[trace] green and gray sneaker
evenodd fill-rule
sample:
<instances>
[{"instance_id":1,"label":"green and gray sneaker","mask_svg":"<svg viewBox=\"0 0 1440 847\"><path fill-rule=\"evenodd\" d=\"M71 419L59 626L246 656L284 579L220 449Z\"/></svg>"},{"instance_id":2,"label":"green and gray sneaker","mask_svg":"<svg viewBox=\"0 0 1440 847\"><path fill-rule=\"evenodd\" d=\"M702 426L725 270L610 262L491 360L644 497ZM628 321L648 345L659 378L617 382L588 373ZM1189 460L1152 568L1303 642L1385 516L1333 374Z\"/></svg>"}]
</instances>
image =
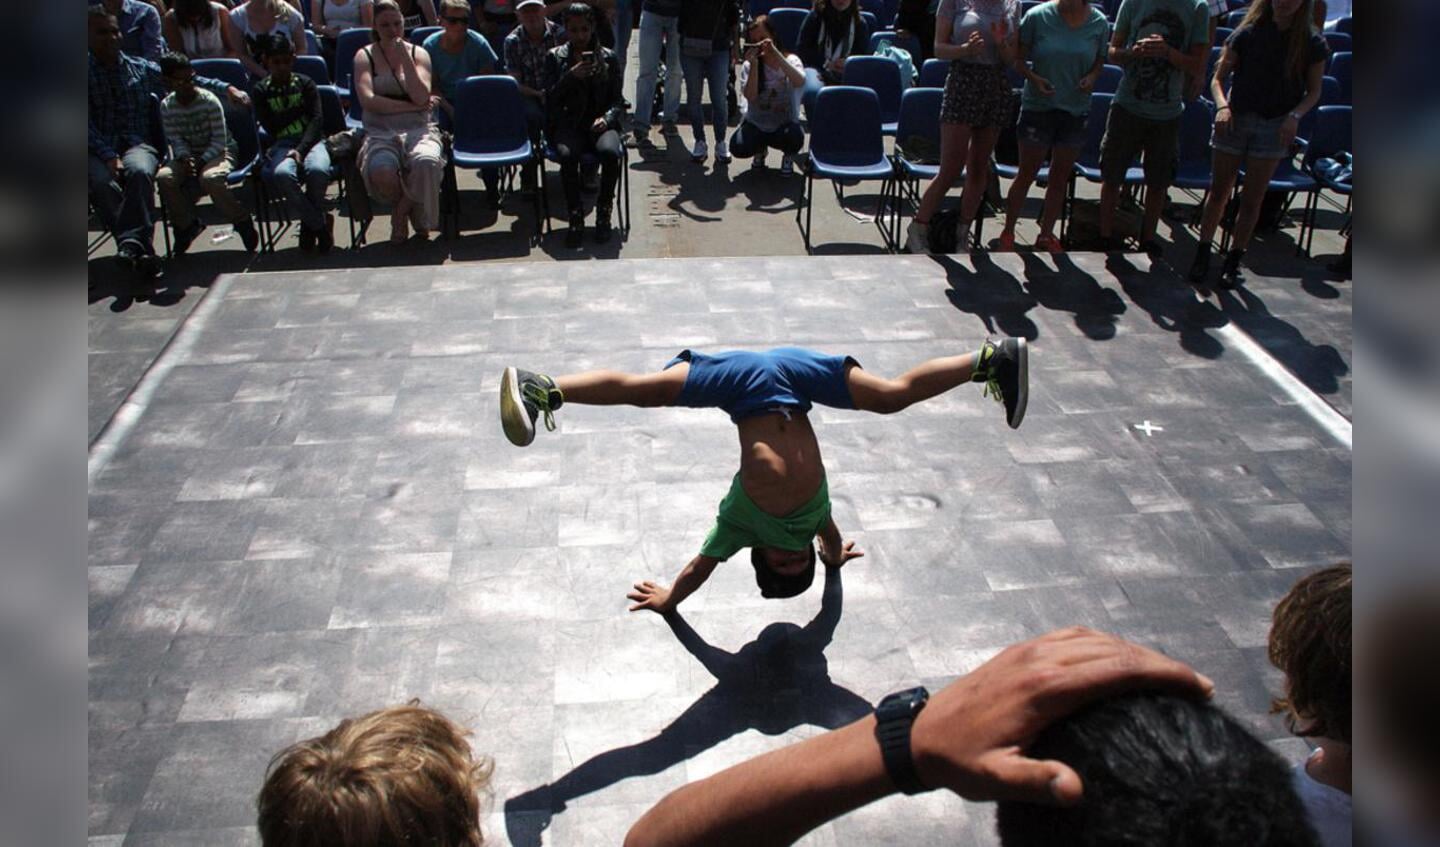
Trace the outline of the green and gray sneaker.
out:
<instances>
[{"instance_id":1,"label":"green and gray sneaker","mask_svg":"<svg viewBox=\"0 0 1440 847\"><path fill-rule=\"evenodd\" d=\"M993 397L1004 405L1008 424L1012 428L1018 428L1025 414L1028 398L1028 355L1026 341L1022 338L1005 338L997 344L987 339L982 346L972 380L985 383L984 395Z\"/></svg>"},{"instance_id":2,"label":"green and gray sneaker","mask_svg":"<svg viewBox=\"0 0 1440 847\"><path fill-rule=\"evenodd\" d=\"M509 367L505 369L502 377L500 402L502 426L507 438L516 446L527 446L533 441L535 434L535 421L542 412L547 431L554 431L555 427L553 412L563 406L563 395L551 378L545 375Z\"/></svg>"}]
</instances>

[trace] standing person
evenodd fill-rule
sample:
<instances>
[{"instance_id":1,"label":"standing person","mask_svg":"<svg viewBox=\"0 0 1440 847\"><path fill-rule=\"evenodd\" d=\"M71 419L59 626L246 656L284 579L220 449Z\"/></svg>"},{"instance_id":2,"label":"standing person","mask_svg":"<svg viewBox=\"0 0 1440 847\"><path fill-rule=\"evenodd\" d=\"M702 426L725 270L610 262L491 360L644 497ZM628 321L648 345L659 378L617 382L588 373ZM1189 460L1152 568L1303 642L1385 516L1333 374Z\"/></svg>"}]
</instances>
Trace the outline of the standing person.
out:
<instances>
[{"instance_id":1,"label":"standing person","mask_svg":"<svg viewBox=\"0 0 1440 847\"><path fill-rule=\"evenodd\" d=\"M701 92L707 80L712 106L712 125L716 148L716 161L721 163L731 160L727 144L728 124L727 87L739 18L739 8L736 0L688 0L682 8L679 27L681 32L682 60L689 114L694 140L691 156L693 161L703 164L708 154Z\"/></svg>"},{"instance_id":2,"label":"standing person","mask_svg":"<svg viewBox=\"0 0 1440 847\"><path fill-rule=\"evenodd\" d=\"M215 94L197 87L188 57L178 53L169 53L161 57L160 68L167 85L173 90L162 100L161 113L170 153L169 163L157 172L156 182L175 229L173 254L182 256L206 226L196 217L193 196L195 186L203 190L239 234L246 250L252 252L258 248L259 237L249 213L230 191L227 180L236 163L237 145L226 126L224 109Z\"/></svg>"},{"instance_id":3,"label":"standing person","mask_svg":"<svg viewBox=\"0 0 1440 847\"><path fill-rule=\"evenodd\" d=\"M814 0L814 6L803 22L796 40L795 51L806 68L807 82L802 95L802 102L807 112L812 108L822 86L840 83L845 61L850 55L861 55L869 52L869 30L860 13L858 0Z\"/></svg>"},{"instance_id":4,"label":"standing person","mask_svg":"<svg viewBox=\"0 0 1440 847\"><path fill-rule=\"evenodd\" d=\"M455 103L459 86L466 79L472 76L492 74L496 72L497 58L488 40L469 28L471 9L468 0L441 0L439 11L442 30L427 37L423 46L430 55L432 66L432 93L439 95L439 104L443 118L442 127L453 127ZM485 188L487 206L499 208L499 169L483 168L480 172Z\"/></svg>"},{"instance_id":5,"label":"standing person","mask_svg":"<svg viewBox=\"0 0 1440 847\"><path fill-rule=\"evenodd\" d=\"M1018 172L1010 187L1005 224L999 237L998 250L1014 250L1014 227L1028 191L1040 167L1049 155L1051 178L1048 183L1035 247L1055 254L1063 249L1052 230L1063 208L1070 173L1087 136L1090 95L1108 54L1109 24L1103 12L1085 0L1051 0L1029 10L1021 21L1016 67L1026 76L1017 128L1019 152Z\"/></svg>"},{"instance_id":6,"label":"standing person","mask_svg":"<svg viewBox=\"0 0 1440 847\"><path fill-rule=\"evenodd\" d=\"M142 0L99 0L105 10L116 18L121 31L121 51L133 57L158 61L163 51L160 14L154 6Z\"/></svg>"},{"instance_id":7,"label":"standing person","mask_svg":"<svg viewBox=\"0 0 1440 847\"><path fill-rule=\"evenodd\" d=\"M564 21L569 41L548 53L548 76L555 80L547 94L548 135L558 156L569 221L566 246L577 249L583 242L584 210L581 202L580 157L588 153L598 157L602 174L595 210L595 240L602 244L612 236L611 216L623 153L619 131L624 110L623 85L616 56L594 39L599 17L587 3L575 2L566 9Z\"/></svg>"},{"instance_id":8,"label":"standing person","mask_svg":"<svg viewBox=\"0 0 1440 847\"><path fill-rule=\"evenodd\" d=\"M553 431L553 413L566 403L723 409L737 427L741 450L740 467L719 507L716 523L697 553L668 589L649 580L634 584L631 611L671 612L710 577L716 566L747 546L762 597L786 599L806 591L813 580L816 552L813 539L820 538L819 558L827 567L838 567L864 554L843 540L833 519L826 475L816 436L808 415L814 404L889 415L973 381L984 384L983 394L1001 403L1010 428L1021 425L1028 401L1028 354L1025 339L1007 338L997 343L987 340L973 353L929 359L893 380L871 375L852 356L828 355L793 346L758 352L737 350L707 354L684 349L658 372L641 375L602 370L554 378L509 367L501 379L501 418L506 437L519 447L533 441L537 416Z\"/></svg>"},{"instance_id":9,"label":"standing person","mask_svg":"<svg viewBox=\"0 0 1440 847\"><path fill-rule=\"evenodd\" d=\"M374 42L358 51L354 61L355 90L363 111L365 137L360 150L360 168L369 196L392 205L392 243L404 243L410 236L410 225L414 223L416 240L423 241L439 226L439 196L444 164L442 142L431 112L439 98L431 94L431 64L428 52L404 39L404 18L395 0L376 0Z\"/></svg>"},{"instance_id":10,"label":"standing person","mask_svg":"<svg viewBox=\"0 0 1440 847\"><path fill-rule=\"evenodd\" d=\"M1163 252L1155 234L1175 174L1186 75L1203 75L1209 48L1208 32L1209 12L1205 0L1123 0L1116 18L1109 53L1109 62L1123 66L1125 72L1109 112L1101 150L1102 185L1099 214L1099 229L1103 250L1115 249L1114 225L1122 184L1131 165L1142 152L1145 188L1144 218L1138 241L1142 250L1154 257Z\"/></svg>"},{"instance_id":11,"label":"standing person","mask_svg":"<svg viewBox=\"0 0 1440 847\"><path fill-rule=\"evenodd\" d=\"M254 97L257 119L272 140L260 177L271 189L284 196L299 220L299 245L302 250L318 249L327 253L333 246L333 216L324 210L324 200L331 177L331 163L328 150L322 139L323 113L316 84L308 76L293 73L294 53L288 38L272 34L265 39L265 59L268 75L254 87Z\"/></svg>"},{"instance_id":12,"label":"standing person","mask_svg":"<svg viewBox=\"0 0 1440 847\"><path fill-rule=\"evenodd\" d=\"M1310 0L1256 0L1225 46L1210 86L1217 109L1212 144L1214 150L1211 187L1203 216L1196 255L1188 275L1192 283L1204 286L1208 276L1213 237L1242 166L1245 175L1231 248L1225 255L1220 282L1230 289L1244 282L1239 268L1256 225L1272 177L1281 160L1290 156L1300 119L1318 104L1328 45L1311 24Z\"/></svg>"},{"instance_id":13,"label":"standing person","mask_svg":"<svg viewBox=\"0 0 1440 847\"><path fill-rule=\"evenodd\" d=\"M295 55L304 55L307 51L304 19L300 12L282 0L247 0L231 10L232 36L232 49L253 77L259 78L265 75L262 52L259 45L261 36L277 33L287 36L291 39Z\"/></svg>"},{"instance_id":14,"label":"standing person","mask_svg":"<svg viewBox=\"0 0 1440 847\"><path fill-rule=\"evenodd\" d=\"M1015 62L1015 44L1019 21L1019 0L941 0L936 16L935 56L951 62L941 106L941 159L938 173L926 190L907 232L907 251L920 254L929 250L929 222L962 172L965 177L956 245L968 244L968 231L984 199L990 171L990 158L1002 127L1012 119L1012 91L1003 68Z\"/></svg>"},{"instance_id":15,"label":"standing person","mask_svg":"<svg viewBox=\"0 0 1440 847\"><path fill-rule=\"evenodd\" d=\"M227 58L240 58L233 48L234 41L229 11L225 6L214 0L176 0L174 7L166 14L161 24L166 42L172 52L182 53L192 59Z\"/></svg>"},{"instance_id":16,"label":"standing person","mask_svg":"<svg viewBox=\"0 0 1440 847\"><path fill-rule=\"evenodd\" d=\"M329 66L334 67L337 39L346 28L373 28L373 0L309 0L311 7L310 27L318 37L322 54Z\"/></svg>"},{"instance_id":17,"label":"standing person","mask_svg":"<svg viewBox=\"0 0 1440 847\"><path fill-rule=\"evenodd\" d=\"M633 0L614 0L614 5L609 11L613 33L613 47L620 67L622 80L628 64L628 48L635 25L633 9Z\"/></svg>"},{"instance_id":18,"label":"standing person","mask_svg":"<svg viewBox=\"0 0 1440 847\"><path fill-rule=\"evenodd\" d=\"M667 132L677 123L680 103L682 71L679 19L682 4L680 0L643 0L639 29L638 60L640 64L636 83L634 125L634 137L637 144L647 143L650 128L663 41L666 75L662 118Z\"/></svg>"},{"instance_id":19,"label":"standing person","mask_svg":"<svg viewBox=\"0 0 1440 847\"><path fill-rule=\"evenodd\" d=\"M89 57L88 76L88 194L101 221L115 237L118 255L146 281L160 276L164 267L154 251L152 206L155 180L162 152L154 145L161 129L155 122L154 96L166 94L166 85L157 63L123 53L121 29L116 17L99 4L88 7L87 25ZM223 81L197 77L195 83L213 93L225 93L232 103L249 104L248 95Z\"/></svg>"},{"instance_id":20,"label":"standing person","mask_svg":"<svg viewBox=\"0 0 1440 847\"><path fill-rule=\"evenodd\" d=\"M560 28L546 16L545 0L521 0L517 6L517 15L520 25L506 37L503 47L507 72L515 79L524 98L527 124L531 143L539 147L546 120L546 93L556 80L550 77L549 52L560 44ZM522 170L522 190L534 190L536 179L534 167L528 166Z\"/></svg>"},{"instance_id":21,"label":"standing person","mask_svg":"<svg viewBox=\"0 0 1440 847\"><path fill-rule=\"evenodd\" d=\"M437 25L438 17L434 0L396 0L402 15L404 28L407 32L421 26Z\"/></svg>"},{"instance_id":22,"label":"standing person","mask_svg":"<svg viewBox=\"0 0 1440 847\"><path fill-rule=\"evenodd\" d=\"M740 158L754 157L754 168L766 168L766 152L771 146L782 150L780 170L782 176L793 175L793 158L804 144L804 133L799 121L798 103L799 93L806 80L803 65L796 54L782 52L767 15L760 15L752 21L747 32L748 43L738 77L743 96L744 110L740 124L730 139L731 153Z\"/></svg>"}]
</instances>

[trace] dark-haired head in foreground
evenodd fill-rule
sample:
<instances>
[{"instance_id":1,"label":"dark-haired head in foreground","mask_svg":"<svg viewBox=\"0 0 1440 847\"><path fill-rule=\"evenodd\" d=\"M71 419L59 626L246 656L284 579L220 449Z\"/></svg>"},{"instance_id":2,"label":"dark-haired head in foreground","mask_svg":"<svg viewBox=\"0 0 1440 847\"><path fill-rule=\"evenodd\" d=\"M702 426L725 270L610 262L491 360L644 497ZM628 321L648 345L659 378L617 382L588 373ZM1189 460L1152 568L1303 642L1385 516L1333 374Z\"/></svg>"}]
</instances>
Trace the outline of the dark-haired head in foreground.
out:
<instances>
[{"instance_id":1,"label":"dark-haired head in foreground","mask_svg":"<svg viewBox=\"0 0 1440 847\"><path fill-rule=\"evenodd\" d=\"M1319 844L1293 787L1290 769L1282 759L1226 714L1210 704L1167 695L1136 695L1102 701L1048 727L1026 751L1032 758L1060 760L1075 769L1082 779L1085 794L1078 806L1063 808L1002 801L997 808L997 825L1003 847L1053 847L1057 845L1128 847L1309 847Z\"/></svg>"}]
</instances>

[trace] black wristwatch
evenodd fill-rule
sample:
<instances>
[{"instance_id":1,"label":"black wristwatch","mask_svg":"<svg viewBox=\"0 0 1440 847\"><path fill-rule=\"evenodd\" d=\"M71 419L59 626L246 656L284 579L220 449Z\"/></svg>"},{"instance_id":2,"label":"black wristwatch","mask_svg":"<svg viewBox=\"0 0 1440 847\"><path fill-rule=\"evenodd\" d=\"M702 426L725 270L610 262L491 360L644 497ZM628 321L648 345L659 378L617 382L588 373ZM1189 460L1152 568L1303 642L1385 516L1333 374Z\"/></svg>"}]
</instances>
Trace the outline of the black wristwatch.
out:
<instances>
[{"instance_id":1,"label":"black wristwatch","mask_svg":"<svg viewBox=\"0 0 1440 847\"><path fill-rule=\"evenodd\" d=\"M915 768L911 747L911 730L915 719L928 701L929 691L922 686L886 695L876 708L876 723L875 734L880 746L885 767L894 784L905 794L910 795L924 792L929 790L920 780Z\"/></svg>"}]
</instances>

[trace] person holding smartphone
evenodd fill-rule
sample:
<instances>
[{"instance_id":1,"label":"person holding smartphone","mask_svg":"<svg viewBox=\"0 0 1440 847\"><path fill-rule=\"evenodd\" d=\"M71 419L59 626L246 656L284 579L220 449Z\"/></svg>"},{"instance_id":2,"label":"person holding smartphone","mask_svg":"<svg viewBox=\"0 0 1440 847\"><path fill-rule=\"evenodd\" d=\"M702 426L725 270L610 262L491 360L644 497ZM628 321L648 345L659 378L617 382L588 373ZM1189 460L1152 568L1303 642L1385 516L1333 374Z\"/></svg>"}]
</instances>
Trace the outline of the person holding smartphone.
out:
<instances>
[{"instance_id":1,"label":"person holding smartphone","mask_svg":"<svg viewBox=\"0 0 1440 847\"><path fill-rule=\"evenodd\" d=\"M767 150L773 146L783 152L780 169L782 177L793 174L792 159L804 145L804 133L799 121L798 99L805 82L804 66L798 56L780 49L767 15L760 15L751 22L747 30L742 62L736 78L742 94L743 117L740 124L730 139L730 153L739 158L755 157L753 167L764 170Z\"/></svg>"},{"instance_id":2,"label":"person holding smartphone","mask_svg":"<svg viewBox=\"0 0 1440 847\"><path fill-rule=\"evenodd\" d=\"M611 214L623 151L619 131L625 107L619 64L614 52L600 45L595 37L599 18L594 7L578 1L565 9L564 24L570 40L547 55L547 77L553 81L547 93L547 135L558 157L569 218L566 246L577 249L583 242L584 212L581 200L580 158L589 153L599 160L601 171L600 190L595 209L595 240L602 244L612 237Z\"/></svg>"}]
</instances>

